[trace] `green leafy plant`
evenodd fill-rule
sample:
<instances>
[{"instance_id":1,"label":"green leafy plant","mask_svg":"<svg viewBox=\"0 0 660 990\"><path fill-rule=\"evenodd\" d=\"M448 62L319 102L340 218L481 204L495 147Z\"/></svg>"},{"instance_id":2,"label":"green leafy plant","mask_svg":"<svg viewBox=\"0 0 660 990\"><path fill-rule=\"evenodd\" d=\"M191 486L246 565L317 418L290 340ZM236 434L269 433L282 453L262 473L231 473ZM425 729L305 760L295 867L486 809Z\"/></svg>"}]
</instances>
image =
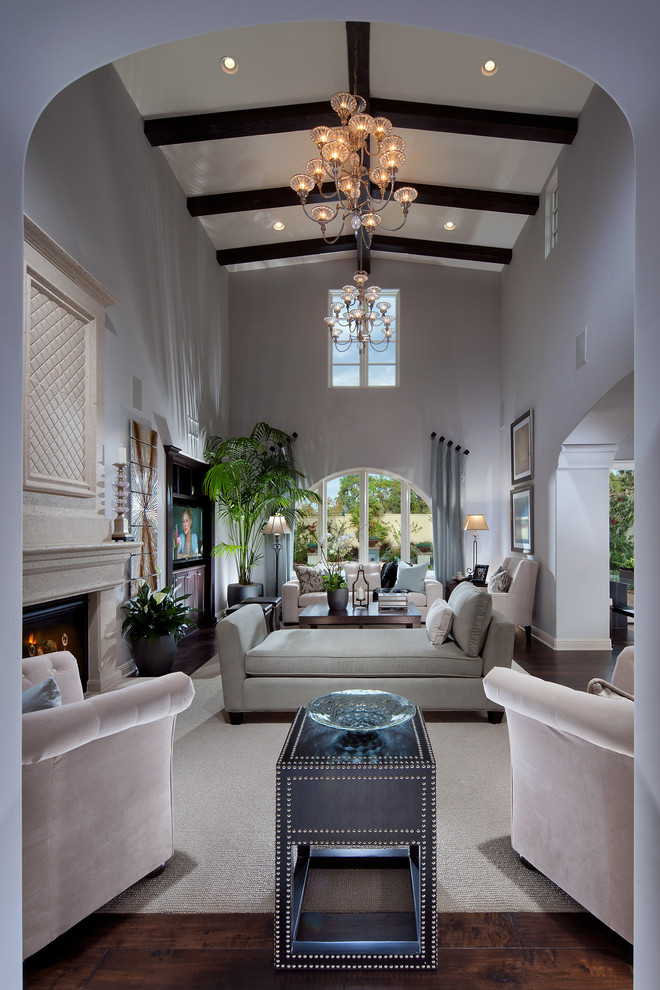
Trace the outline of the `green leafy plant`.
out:
<instances>
[{"instance_id":1,"label":"green leafy plant","mask_svg":"<svg viewBox=\"0 0 660 990\"><path fill-rule=\"evenodd\" d=\"M217 543L212 552L215 556L234 555L237 565L239 585L252 584L252 571L262 558L263 536L262 530L270 515L280 512L292 528L295 519L304 517L304 505L311 502L318 504L320 499L317 493L304 487L304 477L295 467L293 453L294 437L263 422L256 424L250 435L230 438L209 437L206 444L205 457L210 466L204 480L204 490L216 503L219 516L227 526L229 541Z\"/></svg>"},{"instance_id":2,"label":"green leafy plant","mask_svg":"<svg viewBox=\"0 0 660 990\"><path fill-rule=\"evenodd\" d=\"M183 604L189 595L176 596L168 586L158 591L152 591L145 581L140 587L136 595L121 607L126 614L122 624L122 633L132 639L145 639L154 640L163 635L173 635L175 639L180 639L188 628L194 624L189 606Z\"/></svg>"},{"instance_id":3,"label":"green leafy plant","mask_svg":"<svg viewBox=\"0 0 660 990\"><path fill-rule=\"evenodd\" d=\"M620 568L634 568L634 471L625 470L610 472L609 520L610 530L610 569L615 572Z\"/></svg>"},{"instance_id":4,"label":"green leafy plant","mask_svg":"<svg viewBox=\"0 0 660 990\"><path fill-rule=\"evenodd\" d=\"M323 580L324 587L328 592L348 587L342 571L343 565L350 555L353 539L347 532L345 523L336 519L329 519L328 524L328 531L327 538L319 542L319 554L321 562L326 570Z\"/></svg>"}]
</instances>

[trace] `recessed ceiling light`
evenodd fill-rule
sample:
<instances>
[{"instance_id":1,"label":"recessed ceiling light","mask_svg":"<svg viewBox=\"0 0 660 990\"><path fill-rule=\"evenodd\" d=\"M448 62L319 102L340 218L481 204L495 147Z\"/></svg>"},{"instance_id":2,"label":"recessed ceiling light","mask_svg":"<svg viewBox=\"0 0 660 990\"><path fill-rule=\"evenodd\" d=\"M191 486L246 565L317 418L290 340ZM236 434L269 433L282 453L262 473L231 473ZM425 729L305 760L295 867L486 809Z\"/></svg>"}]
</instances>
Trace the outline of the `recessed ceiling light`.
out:
<instances>
[{"instance_id":1,"label":"recessed ceiling light","mask_svg":"<svg viewBox=\"0 0 660 990\"><path fill-rule=\"evenodd\" d=\"M223 56L220 61L223 71L229 74L235 74L238 70L239 66L237 61L234 57L230 56Z\"/></svg>"},{"instance_id":2,"label":"recessed ceiling light","mask_svg":"<svg viewBox=\"0 0 660 990\"><path fill-rule=\"evenodd\" d=\"M456 225L454 221L449 220L444 223L444 229L448 231L452 231L456 229Z\"/></svg>"},{"instance_id":3,"label":"recessed ceiling light","mask_svg":"<svg viewBox=\"0 0 660 990\"><path fill-rule=\"evenodd\" d=\"M278 220L279 221L274 222L272 226L274 230L279 231L281 231L286 228L284 223Z\"/></svg>"},{"instance_id":4,"label":"recessed ceiling light","mask_svg":"<svg viewBox=\"0 0 660 990\"><path fill-rule=\"evenodd\" d=\"M488 77L492 76L496 74L498 70L498 65L496 61L492 59L488 59L484 61L481 67L481 71L483 75Z\"/></svg>"}]
</instances>

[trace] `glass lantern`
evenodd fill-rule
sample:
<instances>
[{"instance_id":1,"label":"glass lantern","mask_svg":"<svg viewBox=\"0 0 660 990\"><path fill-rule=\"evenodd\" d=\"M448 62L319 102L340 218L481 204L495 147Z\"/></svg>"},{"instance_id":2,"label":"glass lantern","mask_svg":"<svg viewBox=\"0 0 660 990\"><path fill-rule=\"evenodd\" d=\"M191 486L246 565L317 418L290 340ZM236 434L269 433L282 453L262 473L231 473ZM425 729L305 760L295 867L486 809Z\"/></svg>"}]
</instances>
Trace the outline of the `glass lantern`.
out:
<instances>
[{"instance_id":1,"label":"glass lantern","mask_svg":"<svg viewBox=\"0 0 660 990\"><path fill-rule=\"evenodd\" d=\"M351 598L353 607L364 608L368 608L369 602L369 584L362 564L359 564L356 578L352 585L352 594Z\"/></svg>"}]
</instances>

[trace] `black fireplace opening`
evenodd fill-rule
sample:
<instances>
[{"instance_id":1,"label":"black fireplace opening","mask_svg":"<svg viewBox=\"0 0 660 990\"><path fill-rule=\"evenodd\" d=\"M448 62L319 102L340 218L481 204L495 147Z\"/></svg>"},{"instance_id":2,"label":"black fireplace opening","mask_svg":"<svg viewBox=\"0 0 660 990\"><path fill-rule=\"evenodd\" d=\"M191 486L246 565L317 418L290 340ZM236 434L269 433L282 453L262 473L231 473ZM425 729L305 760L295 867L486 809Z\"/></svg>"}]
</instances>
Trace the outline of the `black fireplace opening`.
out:
<instances>
[{"instance_id":1,"label":"black fireplace opening","mask_svg":"<svg viewBox=\"0 0 660 990\"><path fill-rule=\"evenodd\" d=\"M88 672L88 595L37 604L23 608L23 645L22 654L24 658L64 650L71 652L77 659L83 691L87 688Z\"/></svg>"}]
</instances>

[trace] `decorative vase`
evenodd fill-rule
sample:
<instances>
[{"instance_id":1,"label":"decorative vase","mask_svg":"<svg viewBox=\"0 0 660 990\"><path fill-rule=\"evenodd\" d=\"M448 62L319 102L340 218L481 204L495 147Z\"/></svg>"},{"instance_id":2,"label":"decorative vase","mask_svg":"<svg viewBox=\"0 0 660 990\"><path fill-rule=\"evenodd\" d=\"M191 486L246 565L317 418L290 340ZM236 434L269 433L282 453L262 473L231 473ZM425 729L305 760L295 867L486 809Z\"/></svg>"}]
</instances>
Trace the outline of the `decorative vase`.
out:
<instances>
[{"instance_id":1,"label":"decorative vase","mask_svg":"<svg viewBox=\"0 0 660 990\"><path fill-rule=\"evenodd\" d=\"M328 606L331 611L341 611L346 610L348 602L349 592L349 588L341 588L333 590L327 590L327 594Z\"/></svg>"},{"instance_id":2,"label":"decorative vase","mask_svg":"<svg viewBox=\"0 0 660 990\"><path fill-rule=\"evenodd\" d=\"M173 634L161 636L153 640L146 638L135 638L130 640L131 650L140 676L160 676L171 672L176 651L176 642Z\"/></svg>"},{"instance_id":3,"label":"decorative vase","mask_svg":"<svg viewBox=\"0 0 660 990\"><path fill-rule=\"evenodd\" d=\"M255 584L244 585L236 583L228 584L227 591L227 599L228 607L238 604L246 598L259 597L263 597L264 593L263 584Z\"/></svg>"}]
</instances>

